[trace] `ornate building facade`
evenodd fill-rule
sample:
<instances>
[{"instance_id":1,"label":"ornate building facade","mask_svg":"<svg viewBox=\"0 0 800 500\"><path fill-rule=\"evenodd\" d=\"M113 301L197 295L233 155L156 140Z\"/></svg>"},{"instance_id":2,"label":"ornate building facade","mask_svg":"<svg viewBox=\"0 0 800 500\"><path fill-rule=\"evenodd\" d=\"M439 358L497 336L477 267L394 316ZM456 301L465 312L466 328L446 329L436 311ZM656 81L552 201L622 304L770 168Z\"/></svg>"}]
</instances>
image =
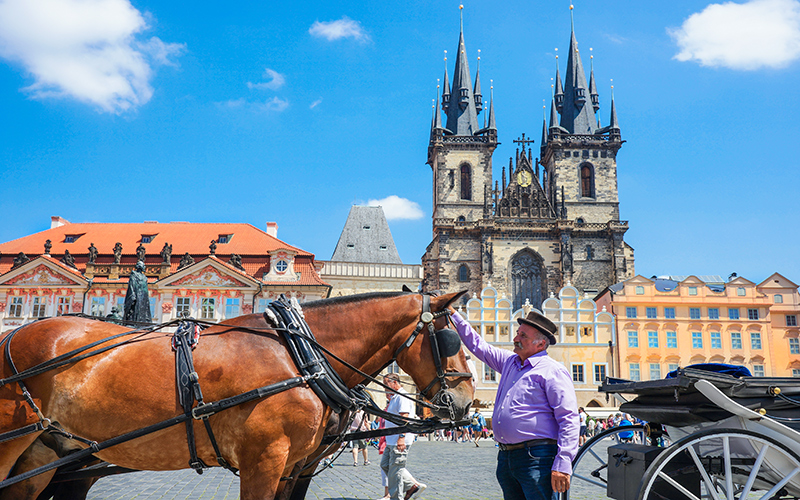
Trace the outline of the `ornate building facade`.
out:
<instances>
[{"instance_id":1,"label":"ornate building facade","mask_svg":"<svg viewBox=\"0 0 800 500\"><path fill-rule=\"evenodd\" d=\"M149 290L151 314L154 322L162 322L184 315L211 321L219 321L242 314L263 311L268 303L283 293L302 302L328 297L331 287L319 277L319 265L311 254L277 239L277 224L269 223L265 232L248 224L158 223L70 223L59 217L53 217L51 229L0 244L0 331L5 331L43 317L82 312L96 316L108 316L116 306L121 311L127 289L128 278L138 260L144 261Z\"/></svg>"},{"instance_id":2,"label":"ornate building facade","mask_svg":"<svg viewBox=\"0 0 800 500\"><path fill-rule=\"evenodd\" d=\"M433 171L433 238L422 259L425 275L423 289L452 291L465 288L477 295L490 281L498 291L508 295L516 311L527 300L537 307L551 294L556 294L569 281L581 294L594 293L634 275L633 249L623 240L629 224L620 219L617 185L617 154L623 143L612 95L609 125L601 128L598 119L599 99L593 69L587 82L573 29L571 36L564 82L557 67L549 127L545 120L537 159L533 154L532 141L521 134L515 158L510 159L508 168L502 167L499 181L493 177L493 154L499 143L493 98L488 105L488 119L481 128L478 118L484 107L479 69L472 82L462 28L459 38L452 84L446 67L440 102L436 105L432 122L427 161Z\"/></svg>"},{"instance_id":3,"label":"ornate building facade","mask_svg":"<svg viewBox=\"0 0 800 500\"><path fill-rule=\"evenodd\" d=\"M732 277L727 282L720 276L666 276L654 279L637 276L607 288L597 297L597 304L616 314L619 339L615 344L615 371L620 377L633 380L659 379L676 368L698 363L727 363L745 366L756 376L779 377L800 377L800 330L796 319L800 316L800 296L797 285L776 272L758 285L742 277Z\"/></svg>"}]
</instances>

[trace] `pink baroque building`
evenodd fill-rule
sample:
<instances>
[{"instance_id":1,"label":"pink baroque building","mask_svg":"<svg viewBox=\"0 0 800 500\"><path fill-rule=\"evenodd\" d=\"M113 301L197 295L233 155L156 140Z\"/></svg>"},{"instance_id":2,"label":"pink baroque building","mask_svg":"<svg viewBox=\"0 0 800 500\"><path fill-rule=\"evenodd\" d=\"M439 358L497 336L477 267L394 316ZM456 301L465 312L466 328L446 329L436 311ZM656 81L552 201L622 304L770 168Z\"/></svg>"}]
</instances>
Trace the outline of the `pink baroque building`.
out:
<instances>
[{"instance_id":1,"label":"pink baroque building","mask_svg":"<svg viewBox=\"0 0 800 500\"><path fill-rule=\"evenodd\" d=\"M74 313L108 316L115 306L122 310L128 279L137 261L144 261L150 297L151 314L155 323L186 315L211 321L220 321L243 314L263 311L268 303L282 294L304 301L326 298L330 293L331 286L319 277L320 266L312 254L277 239L277 224L268 222L266 232L249 224L233 223L146 222L142 223L71 223L59 217L53 217L50 229L0 244L0 331L4 332L39 318Z\"/></svg>"},{"instance_id":2,"label":"pink baroque building","mask_svg":"<svg viewBox=\"0 0 800 500\"><path fill-rule=\"evenodd\" d=\"M660 379L676 368L698 363L727 363L746 366L754 375L767 377L800 376L800 342L798 338L797 317L800 312L800 298L797 285L776 273L758 284L734 275L725 280L720 276L666 276L649 279L639 275L606 288L596 297L598 307L604 307L616 316L616 371L621 377L634 380Z\"/></svg>"}]
</instances>

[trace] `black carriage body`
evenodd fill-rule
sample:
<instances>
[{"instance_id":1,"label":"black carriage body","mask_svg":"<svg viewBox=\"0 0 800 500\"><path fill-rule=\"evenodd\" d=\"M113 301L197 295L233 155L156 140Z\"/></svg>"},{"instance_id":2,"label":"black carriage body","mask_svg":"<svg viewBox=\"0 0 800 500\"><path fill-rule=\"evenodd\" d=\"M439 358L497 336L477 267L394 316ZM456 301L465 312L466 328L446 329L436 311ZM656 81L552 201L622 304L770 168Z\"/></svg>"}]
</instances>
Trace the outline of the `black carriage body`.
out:
<instances>
[{"instance_id":1,"label":"black carriage body","mask_svg":"<svg viewBox=\"0 0 800 500\"><path fill-rule=\"evenodd\" d=\"M665 448L631 443L623 443L608 447L608 468L607 497L617 500L637 500L644 474L651 464ZM691 459L688 455L679 460L670 462L669 469L664 472L681 472L674 475L679 484L700 498L700 485L701 477L699 472L696 468L686 467L692 464ZM662 484L656 492L664 498L686 498L672 486L668 484Z\"/></svg>"},{"instance_id":2,"label":"black carriage body","mask_svg":"<svg viewBox=\"0 0 800 500\"><path fill-rule=\"evenodd\" d=\"M710 401L694 387L696 381L705 380L711 383L727 396L741 405L754 411L765 410L767 415L800 432L800 378L750 377L737 378L729 375L690 368L679 369L675 378L636 382L620 379L608 378L598 390L611 394L635 394L636 398L619 406L620 410L648 422L680 427L721 421L734 415Z\"/></svg>"}]
</instances>

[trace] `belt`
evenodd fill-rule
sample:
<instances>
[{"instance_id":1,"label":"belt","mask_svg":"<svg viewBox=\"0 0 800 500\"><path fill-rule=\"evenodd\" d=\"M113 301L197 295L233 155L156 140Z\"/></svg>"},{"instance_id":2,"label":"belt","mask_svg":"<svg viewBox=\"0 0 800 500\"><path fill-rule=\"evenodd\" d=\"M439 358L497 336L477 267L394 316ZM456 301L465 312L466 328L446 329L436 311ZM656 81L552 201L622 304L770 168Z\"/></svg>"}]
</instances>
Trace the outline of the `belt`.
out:
<instances>
[{"instance_id":1,"label":"belt","mask_svg":"<svg viewBox=\"0 0 800 500\"><path fill-rule=\"evenodd\" d=\"M536 439L514 444L510 444L498 443L500 450L505 451L509 451L518 449L531 447L541 445L554 445L558 442L554 439Z\"/></svg>"}]
</instances>

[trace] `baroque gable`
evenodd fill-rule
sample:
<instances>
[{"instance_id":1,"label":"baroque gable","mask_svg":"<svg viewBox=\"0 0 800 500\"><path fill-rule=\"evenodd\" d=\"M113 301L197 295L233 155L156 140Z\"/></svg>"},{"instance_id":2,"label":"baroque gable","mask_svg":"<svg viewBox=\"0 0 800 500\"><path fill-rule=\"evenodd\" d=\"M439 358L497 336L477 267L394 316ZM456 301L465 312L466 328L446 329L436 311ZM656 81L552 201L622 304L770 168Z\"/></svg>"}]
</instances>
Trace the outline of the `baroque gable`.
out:
<instances>
[{"instance_id":1,"label":"baroque gable","mask_svg":"<svg viewBox=\"0 0 800 500\"><path fill-rule=\"evenodd\" d=\"M77 285L81 284L76 280L54 270L44 264L39 264L34 268L16 275L1 284L3 285L32 286L73 285Z\"/></svg>"},{"instance_id":2,"label":"baroque gable","mask_svg":"<svg viewBox=\"0 0 800 500\"><path fill-rule=\"evenodd\" d=\"M197 272L184 276L177 280L166 284L169 286L214 287L249 287L245 283L227 274L225 274L211 265L208 265Z\"/></svg>"}]
</instances>

